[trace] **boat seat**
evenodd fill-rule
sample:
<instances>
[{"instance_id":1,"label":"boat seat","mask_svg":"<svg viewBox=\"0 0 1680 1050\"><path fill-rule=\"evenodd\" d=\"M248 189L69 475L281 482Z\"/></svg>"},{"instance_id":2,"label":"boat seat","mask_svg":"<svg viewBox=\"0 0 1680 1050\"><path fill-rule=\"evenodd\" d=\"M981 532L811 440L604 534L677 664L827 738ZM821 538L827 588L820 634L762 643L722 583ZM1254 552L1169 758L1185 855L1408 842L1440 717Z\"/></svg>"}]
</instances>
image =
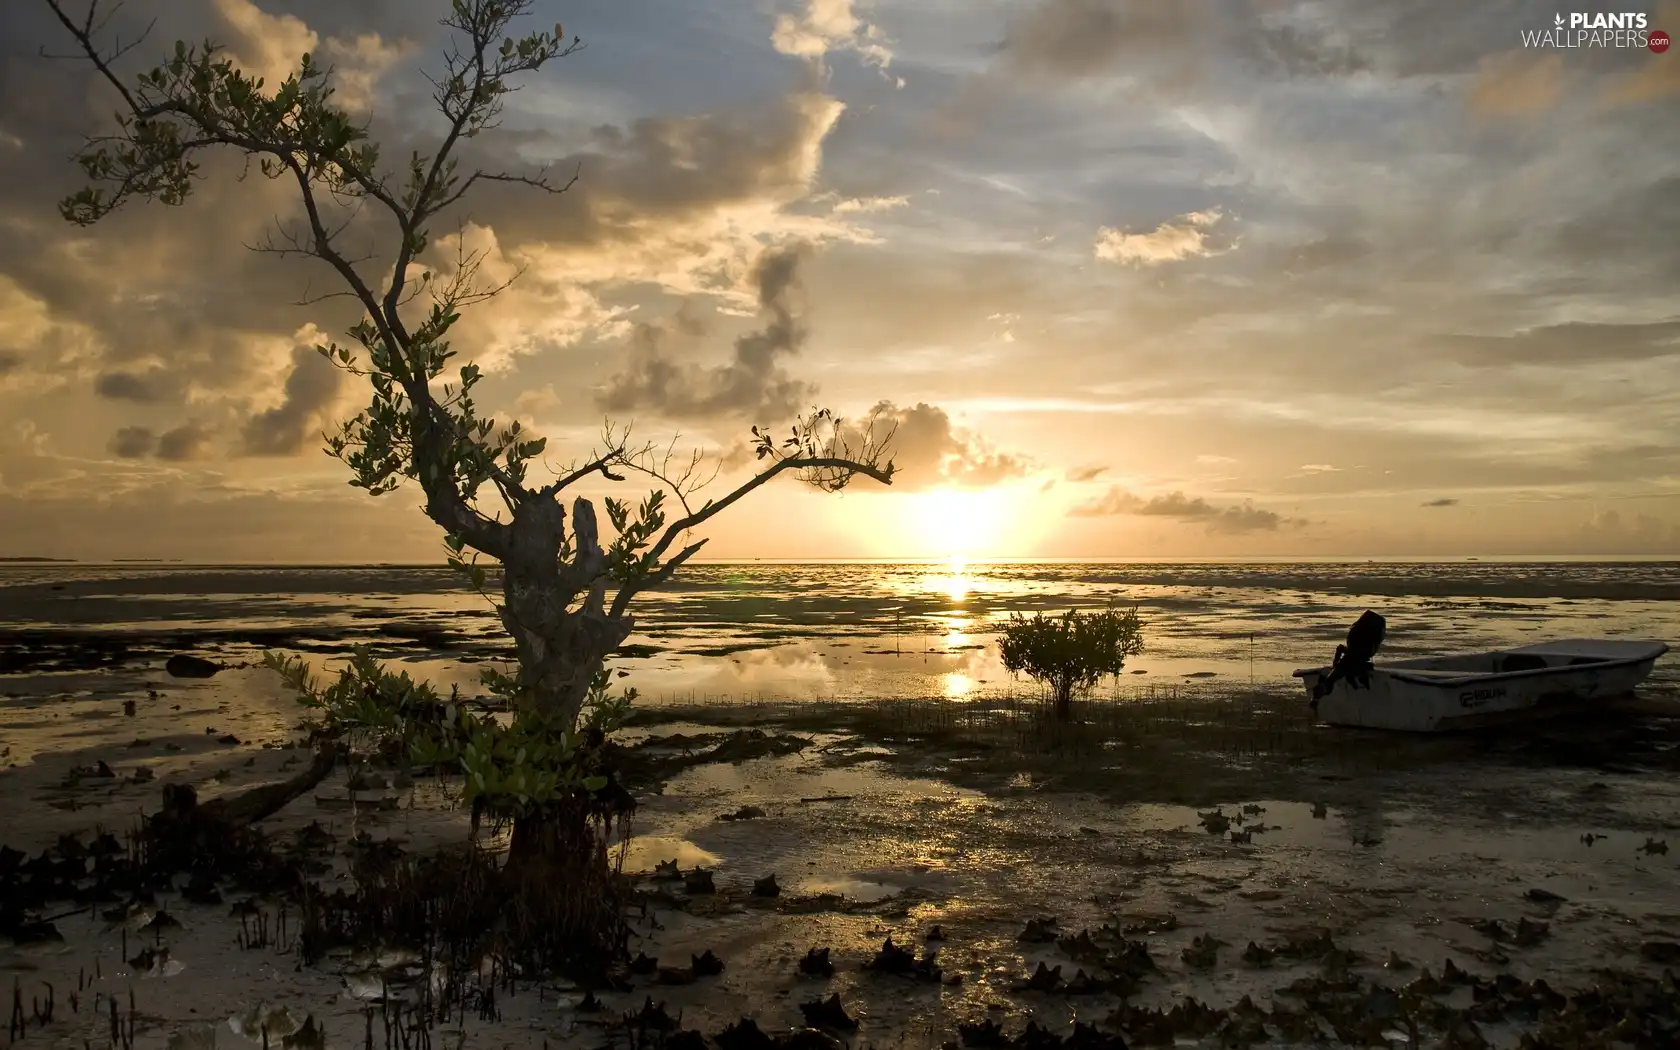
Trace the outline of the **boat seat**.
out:
<instances>
[{"instance_id":1,"label":"boat seat","mask_svg":"<svg viewBox=\"0 0 1680 1050\"><path fill-rule=\"evenodd\" d=\"M1497 667L1498 672L1503 673L1519 671L1543 669L1550 666L1545 657L1532 653L1513 653L1505 656L1499 660Z\"/></svg>"}]
</instances>

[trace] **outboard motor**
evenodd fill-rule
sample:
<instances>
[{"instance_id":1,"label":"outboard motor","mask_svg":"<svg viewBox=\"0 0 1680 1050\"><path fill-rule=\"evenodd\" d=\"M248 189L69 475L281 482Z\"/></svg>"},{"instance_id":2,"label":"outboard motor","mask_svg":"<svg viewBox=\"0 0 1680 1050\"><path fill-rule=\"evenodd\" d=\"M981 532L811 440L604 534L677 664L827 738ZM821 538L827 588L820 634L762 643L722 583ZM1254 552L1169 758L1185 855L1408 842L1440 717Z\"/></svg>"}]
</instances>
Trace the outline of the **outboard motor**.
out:
<instances>
[{"instance_id":1,"label":"outboard motor","mask_svg":"<svg viewBox=\"0 0 1680 1050\"><path fill-rule=\"evenodd\" d=\"M1380 615L1367 609L1355 622L1349 630L1346 644L1337 646L1332 666L1328 674L1320 678L1313 691L1313 705L1316 710L1317 701L1331 692L1337 682L1344 679L1357 688L1369 688L1374 658L1386 637L1386 620Z\"/></svg>"}]
</instances>

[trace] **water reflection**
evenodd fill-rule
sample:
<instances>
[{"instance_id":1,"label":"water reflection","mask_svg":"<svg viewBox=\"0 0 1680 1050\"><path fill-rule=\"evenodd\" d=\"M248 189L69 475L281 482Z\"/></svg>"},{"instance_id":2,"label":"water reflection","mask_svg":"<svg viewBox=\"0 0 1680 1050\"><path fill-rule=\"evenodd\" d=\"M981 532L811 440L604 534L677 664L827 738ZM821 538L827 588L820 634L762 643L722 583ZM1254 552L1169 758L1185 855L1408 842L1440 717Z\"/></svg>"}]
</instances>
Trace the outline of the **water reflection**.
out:
<instances>
[{"instance_id":1,"label":"water reflection","mask_svg":"<svg viewBox=\"0 0 1680 1050\"><path fill-rule=\"evenodd\" d=\"M927 573L922 577L921 588L924 592L942 594L954 604L963 604L971 593L979 588L979 582L967 572L965 562L954 561L946 567L946 572Z\"/></svg>"}]
</instances>

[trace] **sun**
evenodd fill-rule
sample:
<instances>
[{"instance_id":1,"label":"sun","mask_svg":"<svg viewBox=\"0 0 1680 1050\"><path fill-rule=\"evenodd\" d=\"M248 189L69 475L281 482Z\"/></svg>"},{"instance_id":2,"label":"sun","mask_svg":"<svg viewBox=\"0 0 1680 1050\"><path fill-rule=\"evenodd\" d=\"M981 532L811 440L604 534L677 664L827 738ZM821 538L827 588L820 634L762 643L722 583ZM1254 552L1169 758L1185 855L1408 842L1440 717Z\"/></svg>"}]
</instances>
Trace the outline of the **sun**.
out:
<instances>
[{"instance_id":1,"label":"sun","mask_svg":"<svg viewBox=\"0 0 1680 1050\"><path fill-rule=\"evenodd\" d=\"M953 563L972 562L999 555L998 545L1007 532L1014 517L1007 491L996 489L973 489L942 488L916 494L910 498L904 538L918 556L939 558Z\"/></svg>"}]
</instances>

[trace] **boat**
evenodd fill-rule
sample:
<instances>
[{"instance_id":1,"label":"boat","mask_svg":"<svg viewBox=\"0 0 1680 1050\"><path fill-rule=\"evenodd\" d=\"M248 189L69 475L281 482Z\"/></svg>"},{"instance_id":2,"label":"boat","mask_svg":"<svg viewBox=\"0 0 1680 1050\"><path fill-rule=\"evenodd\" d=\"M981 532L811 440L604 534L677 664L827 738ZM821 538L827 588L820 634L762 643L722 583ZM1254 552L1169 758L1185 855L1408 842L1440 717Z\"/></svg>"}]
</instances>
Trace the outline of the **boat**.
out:
<instances>
[{"instance_id":1,"label":"boat","mask_svg":"<svg viewBox=\"0 0 1680 1050\"><path fill-rule=\"evenodd\" d=\"M1317 720L1331 725L1428 732L1470 728L1559 711L1576 710L1629 693L1647 678L1656 662L1670 647L1658 641L1563 639L1502 650L1367 663L1352 674L1332 674L1333 666L1295 670L1313 701Z\"/></svg>"}]
</instances>

